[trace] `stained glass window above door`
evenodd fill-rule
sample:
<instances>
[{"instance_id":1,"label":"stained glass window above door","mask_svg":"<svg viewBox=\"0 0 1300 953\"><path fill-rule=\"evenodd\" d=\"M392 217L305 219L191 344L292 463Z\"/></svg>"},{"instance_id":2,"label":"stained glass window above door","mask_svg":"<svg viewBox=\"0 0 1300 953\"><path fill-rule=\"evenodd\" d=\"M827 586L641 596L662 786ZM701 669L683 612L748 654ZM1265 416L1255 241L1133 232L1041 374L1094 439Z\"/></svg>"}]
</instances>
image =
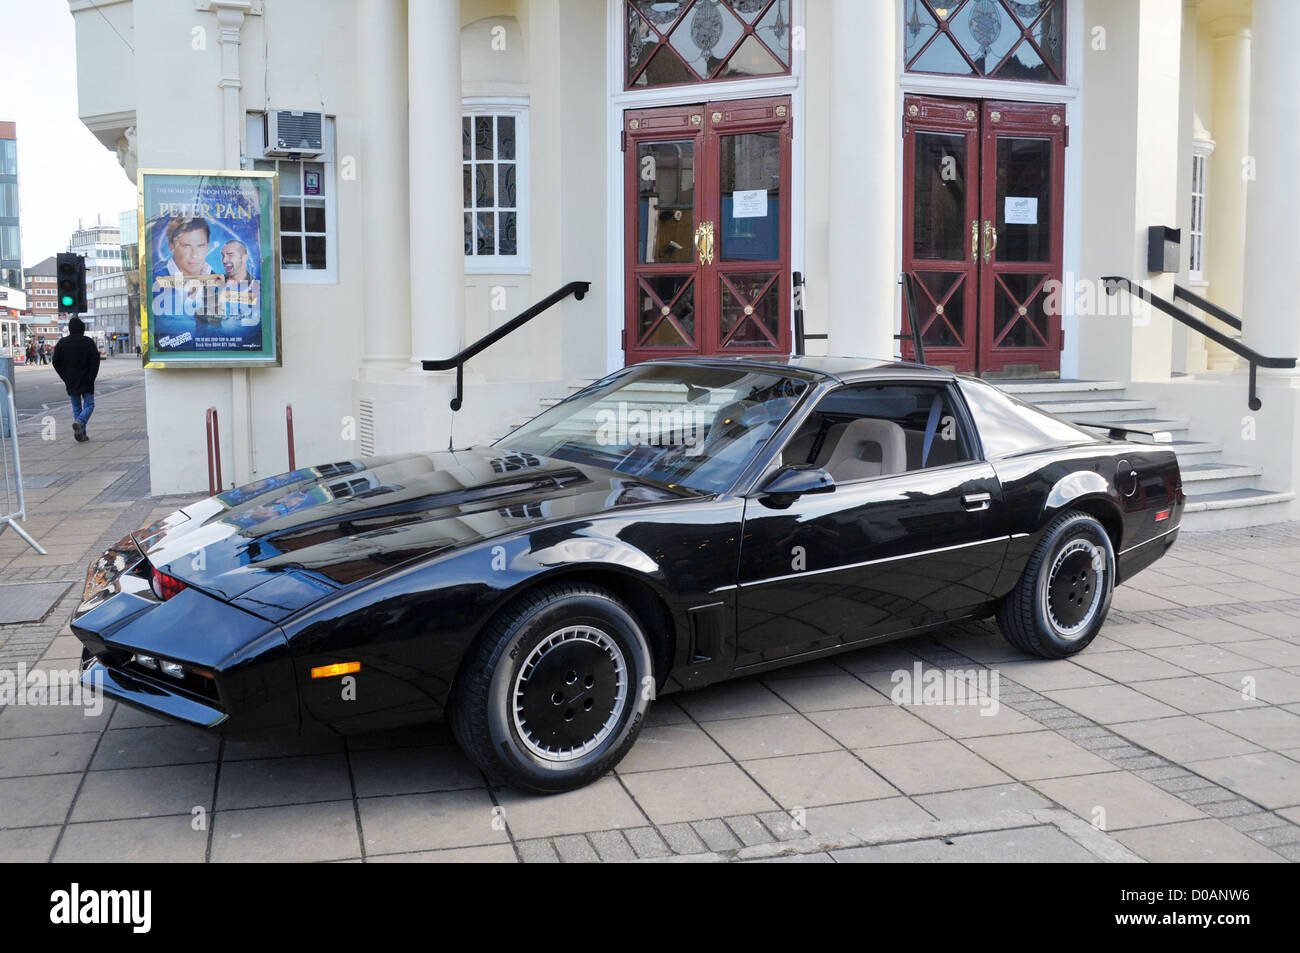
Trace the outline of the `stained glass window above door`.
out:
<instances>
[{"instance_id":1,"label":"stained glass window above door","mask_svg":"<svg viewBox=\"0 0 1300 953\"><path fill-rule=\"evenodd\" d=\"M910 72L943 74L1056 83L1065 82L1064 50L1065 0L903 0L905 67Z\"/></svg>"},{"instance_id":2,"label":"stained glass window above door","mask_svg":"<svg viewBox=\"0 0 1300 953\"><path fill-rule=\"evenodd\" d=\"M625 0L626 26L625 84L628 89L790 73L791 39L790 0Z\"/></svg>"}]
</instances>

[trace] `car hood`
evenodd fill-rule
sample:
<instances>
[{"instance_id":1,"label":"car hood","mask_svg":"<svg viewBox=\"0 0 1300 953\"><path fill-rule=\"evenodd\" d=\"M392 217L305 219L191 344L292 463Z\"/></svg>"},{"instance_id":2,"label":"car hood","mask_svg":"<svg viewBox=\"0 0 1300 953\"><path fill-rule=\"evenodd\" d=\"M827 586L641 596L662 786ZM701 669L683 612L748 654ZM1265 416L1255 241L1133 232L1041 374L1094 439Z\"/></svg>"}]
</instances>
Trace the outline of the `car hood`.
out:
<instances>
[{"instance_id":1,"label":"car hood","mask_svg":"<svg viewBox=\"0 0 1300 953\"><path fill-rule=\"evenodd\" d=\"M192 586L273 618L283 617L285 608L300 608L329 593L407 563L549 521L593 516L613 508L682 499L695 491L647 483L606 470L491 447L377 457L297 470L237 488L182 509L187 519L170 519L136 534L136 541L153 566ZM282 611L267 611L255 590L275 579L273 600Z\"/></svg>"}]
</instances>

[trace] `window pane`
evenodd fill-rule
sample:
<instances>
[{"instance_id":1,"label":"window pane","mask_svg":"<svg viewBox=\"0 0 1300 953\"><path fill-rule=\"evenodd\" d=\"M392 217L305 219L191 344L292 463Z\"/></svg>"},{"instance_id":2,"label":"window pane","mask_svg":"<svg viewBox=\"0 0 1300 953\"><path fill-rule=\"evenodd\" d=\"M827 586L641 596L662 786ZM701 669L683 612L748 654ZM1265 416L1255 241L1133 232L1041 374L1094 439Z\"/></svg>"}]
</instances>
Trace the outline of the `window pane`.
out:
<instances>
[{"instance_id":1,"label":"window pane","mask_svg":"<svg viewBox=\"0 0 1300 953\"><path fill-rule=\"evenodd\" d=\"M472 167L470 163L463 165L463 198L462 207L467 209L472 207Z\"/></svg>"},{"instance_id":2,"label":"window pane","mask_svg":"<svg viewBox=\"0 0 1300 953\"><path fill-rule=\"evenodd\" d=\"M468 160L472 158L472 146L471 119L467 116L462 119L462 158Z\"/></svg>"},{"instance_id":3,"label":"window pane","mask_svg":"<svg viewBox=\"0 0 1300 953\"><path fill-rule=\"evenodd\" d=\"M473 231L472 216L470 212L464 212L464 251L465 255L472 255L474 251L473 244Z\"/></svg>"},{"instance_id":4,"label":"window pane","mask_svg":"<svg viewBox=\"0 0 1300 953\"><path fill-rule=\"evenodd\" d=\"M717 3L697 2L686 18L671 34L669 42L685 62L703 79L712 76L743 34L744 26L729 8Z\"/></svg>"},{"instance_id":5,"label":"window pane","mask_svg":"<svg viewBox=\"0 0 1300 953\"><path fill-rule=\"evenodd\" d=\"M17 175L16 150L16 140L0 139L0 174L9 175Z\"/></svg>"},{"instance_id":6,"label":"window pane","mask_svg":"<svg viewBox=\"0 0 1300 953\"><path fill-rule=\"evenodd\" d=\"M638 167L639 171L638 211L639 261L643 263L688 262L693 260L694 212L694 139L669 142L638 144Z\"/></svg>"},{"instance_id":7,"label":"window pane","mask_svg":"<svg viewBox=\"0 0 1300 953\"><path fill-rule=\"evenodd\" d=\"M967 235L965 179L966 139L963 135L917 132L915 136L913 227L913 255L918 258L956 260L965 260Z\"/></svg>"},{"instance_id":8,"label":"window pane","mask_svg":"<svg viewBox=\"0 0 1300 953\"><path fill-rule=\"evenodd\" d=\"M494 194L493 179L494 165L484 163L475 165L476 182L475 191L475 208L491 208L494 204Z\"/></svg>"},{"instance_id":9,"label":"window pane","mask_svg":"<svg viewBox=\"0 0 1300 953\"><path fill-rule=\"evenodd\" d=\"M304 232L326 232L326 219L324 202L307 202L304 208Z\"/></svg>"},{"instance_id":10,"label":"window pane","mask_svg":"<svg viewBox=\"0 0 1300 953\"><path fill-rule=\"evenodd\" d=\"M303 263L302 240L300 236L282 236L282 263L285 268L301 268Z\"/></svg>"},{"instance_id":11,"label":"window pane","mask_svg":"<svg viewBox=\"0 0 1300 953\"><path fill-rule=\"evenodd\" d=\"M280 192L282 197L295 197L302 194L302 178L301 163L291 162L285 162L279 165L280 179Z\"/></svg>"},{"instance_id":12,"label":"window pane","mask_svg":"<svg viewBox=\"0 0 1300 953\"><path fill-rule=\"evenodd\" d=\"M475 117L475 158L482 159L491 159L493 155L493 142L492 117L488 116Z\"/></svg>"},{"instance_id":13,"label":"window pane","mask_svg":"<svg viewBox=\"0 0 1300 953\"><path fill-rule=\"evenodd\" d=\"M302 232L302 219L300 207L296 203L291 205L281 205L281 232Z\"/></svg>"},{"instance_id":14,"label":"window pane","mask_svg":"<svg viewBox=\"0 0 1300 953\"><path fill-rule=\"evenodd\" d=\"M306 267L310 269L323 270L326 266L326 239L322 236L307 236L305 240L306 252Z\"/></svg>"},{"instance_id":15,"label":"window pane","mask_svg":"<svg viewBox=\"0 0 1300 953\"><path fill-rule=\"evenodd\" d=\"M502 212L498 216L499 220L498 251L500 255L517 255L516 212Z\"/></svg>"},{"instance_id":16,"label":"window pane","mask_svg":"<svg viewBox=\"0 0 1300 953\"><path fill-rule=\"evenodd\" d=\"M477 214L477 255L492 255L496 253L494 235L494 213L489 212Z\"/></svg>"},{"instance_id":17,"label":"window pane","mask_svg":"<svg viewBox=\"0 0 1300 953\"><path fill-rule=\"evenodd\" d=\"M0 184L0 216L13 217L18 217L18 198L17 185L13 183Z\"/></svg>"},{"instance_id":18,"label":"window pane","mask_svg":"<svg viewBox=\"0 0 1300 953\"><path fill-rule=\"evenodd\" d=\"M498 142L497 158L513 160L515 156L515 117L503 115L497 117L498 135Z\"/></svg>"},{"instance_id":19,"label":"window pane","mask_svg":"<svg viewBox=\"0 0 1300 953\"><path fill-rule=\"evenodd\" d=\"M498 186L497 201L499 206L503 208L517 208L516 168L513 163L498 165Z\"/></svg>"}]
</instances>

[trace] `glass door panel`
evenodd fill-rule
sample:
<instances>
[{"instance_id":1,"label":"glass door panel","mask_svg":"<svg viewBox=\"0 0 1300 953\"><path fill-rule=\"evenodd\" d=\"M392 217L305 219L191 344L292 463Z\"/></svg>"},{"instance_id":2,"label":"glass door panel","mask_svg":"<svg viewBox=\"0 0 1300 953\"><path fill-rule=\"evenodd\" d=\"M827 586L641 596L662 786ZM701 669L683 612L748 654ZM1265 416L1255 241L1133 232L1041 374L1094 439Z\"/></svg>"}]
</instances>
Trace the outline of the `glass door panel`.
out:
<instances>
[{"instance_id":1,"label":"glass door panel","mask_svg":"<svg viewBox=\"0 0 1300 953\"><path fill-rule=\"evenodd\" d=\"M1062 344L1060 316L1048 313L1049 283L1062 278L1063 236L1064 109L1061 105L986 101L983 111L981 254L979 331L981 372L1002 373L1013 367L1022 374L1058 371Z\"/></svg>"},{"instance_id":2,"label":"glass door panel","mask_svg":"<svg viewBox=\"0 0 1300 953\"><path fill-rule=\"evenodd\" d=\"M910 96L905 102L904 141L904 271L911 276L915 303L928 363L974 371L976 358L975 315L977 304L977 248L979 201L978 103ZM903 357L915 359L910 337L903 342ZM903 303L902 330L910 335L909 315Z\"/></svg>"}]
</instances>

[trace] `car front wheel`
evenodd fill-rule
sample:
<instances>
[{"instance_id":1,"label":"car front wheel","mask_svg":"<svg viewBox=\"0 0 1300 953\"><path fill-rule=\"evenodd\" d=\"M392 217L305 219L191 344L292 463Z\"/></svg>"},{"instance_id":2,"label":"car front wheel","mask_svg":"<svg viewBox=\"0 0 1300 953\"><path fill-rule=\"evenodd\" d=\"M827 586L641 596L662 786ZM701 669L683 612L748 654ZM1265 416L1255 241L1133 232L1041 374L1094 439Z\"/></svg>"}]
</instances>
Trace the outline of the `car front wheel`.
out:
<instances>
[{"instance_id":1,"label":"car front wheel","mask_svg":"<svg viewBox=\"0 0 1300 953\"><path fill-rule=\"evenodd\" d=\"M612 594L590 585L558 584L532 593L486 628L464 660L450 703L449 720L462 750L495 782L504 782L533 793L556 793L589 784L615 765L635 742L653 694L653 668L648 641L636 616Z\"/></svg>"},{"instance_id":2,"label":"car front wheel","mask_svg":"<svg viewBox=\"0 0 1300 953\"><path fill-rule=\"evenodd\" d=\"M997 614L1000 629L1011 644L1025 652L1047 658L1064 658L1083 650L1097 635L1109 610L1115 579L1115 555L1107 532L1093 516L1080 511L1069 511L1055 518L1045 530L1014 589L1002 601Z\"/></svg>"}]
</instances>

